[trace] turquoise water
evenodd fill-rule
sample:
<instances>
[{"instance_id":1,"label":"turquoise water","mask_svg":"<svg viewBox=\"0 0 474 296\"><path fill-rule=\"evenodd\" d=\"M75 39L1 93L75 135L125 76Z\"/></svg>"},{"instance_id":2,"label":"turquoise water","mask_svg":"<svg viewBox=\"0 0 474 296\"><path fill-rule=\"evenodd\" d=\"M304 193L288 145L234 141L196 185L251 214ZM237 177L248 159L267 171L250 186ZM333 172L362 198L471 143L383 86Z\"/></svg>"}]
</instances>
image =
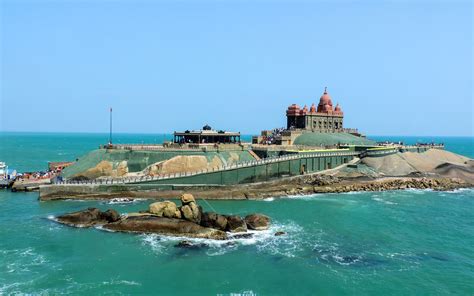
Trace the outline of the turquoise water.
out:
<instances>
[{"instance_id":1,"label":"turquoise water","mask_svg":"<svg viewBox=\"0 0 474 296\"><path fill-rule=\"evenodd\" d=\"M445 295L449 294L470 295L474 294L474 191L470 189L448 192L439 192L415 190L366 193L326 194L259 201L216 201L200 202L206 210L212 208L219 212L244 215L250 212L259 212L272 216L274 224L269 231L261 232L252 239L240 240L231 245L207 241L208 246L196 250L178 249L173 246L180 240L150 235L141 235L105 232L98 229L76 229L57 224L49 218L55 215L88 207L113 208L122 213L146 208L150 201L142 200L129 204L113 204L97 201L69 201L37 202L38 193L13 193L0 190L0 294L34 294L53 295L57 294L92 295L100 294L217 295L350 295L354 294L377 295ZM66 160L86 152L104 142L104 135L28 134L2 135L0 158L21 170L44 168L48 160ZM446 138L443 142L458 141L456 148L468 155L473 152L472 138ZM158 136L142 135L123 135L123 141L137 142L141 138L159 140ZM274 237L274 232L284 230L288 235Z\"/></svg>"}]
</instances>

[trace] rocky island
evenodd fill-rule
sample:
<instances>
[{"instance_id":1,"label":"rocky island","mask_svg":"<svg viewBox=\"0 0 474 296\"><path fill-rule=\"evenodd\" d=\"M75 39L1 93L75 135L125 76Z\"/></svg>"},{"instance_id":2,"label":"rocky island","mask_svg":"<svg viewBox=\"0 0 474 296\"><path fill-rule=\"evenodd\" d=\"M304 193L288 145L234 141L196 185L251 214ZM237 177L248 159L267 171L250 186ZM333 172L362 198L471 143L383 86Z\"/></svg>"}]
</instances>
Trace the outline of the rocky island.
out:
<instances>
[{"instance_id":1,"label":"rocky island","mask_svg":"<svg viewBox=\"0 0 474 296\"><path fill-rule=\"evenodd\" d=\"M162 235L195 238L201 238L219 240L225 240L231 238L251 236L248 230L265 230L269 228L270 224L270 218L262 214L250 214L243 218L236 215L224 215L212 212L203 212L202 207L197 204L194 198L191 194L183 194L180 199L182 204L179 207L172 201L157 202L150 204L148 210L121 215L112 208L103 212L96 208L90 208L80 211L61 215L55 218L55 221L69 226L89 228L90 227L99 226L103 229L113 231L139 233L154 233ZM229 234L235 234L230 237Z\"/></svg>"}]
</instances>

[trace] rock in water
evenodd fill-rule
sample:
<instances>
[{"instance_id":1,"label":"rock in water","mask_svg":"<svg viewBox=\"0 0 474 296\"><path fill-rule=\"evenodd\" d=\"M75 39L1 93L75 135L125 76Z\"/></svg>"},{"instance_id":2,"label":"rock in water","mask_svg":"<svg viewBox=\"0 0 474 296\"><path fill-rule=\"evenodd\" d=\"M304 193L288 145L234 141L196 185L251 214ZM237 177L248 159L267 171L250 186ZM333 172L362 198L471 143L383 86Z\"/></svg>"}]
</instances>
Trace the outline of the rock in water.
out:
<instances>
[{"instance_id":1,"label":"rock in water","mask_svg":"<svg viewBox=\"0 0 474 296\"><path fill-rule=\"evenodd\" d=\"M249 214L251 215L247 215L244 219L248 229L255 230L267 230L269 227L270 223L270 219L268 216L261 214Z\"/></svg>"},{"instance_id":2,"label":"rock in water","mask_svg":"<svg viewBox=\"0 0 474 296\"><path fill-rule=\"evenodd\" d=\"M102 213L101 214L104 219L108 222L115 222L121 219L120 214L116 211L112 209L108 209L108 210Z\"/></svg>"},{"instance_id":3,"label":"rock in water","mask_svg":"<svg viewBox=\"0 0 474 296\"><path fill-rule=\"evenodd\" d=\"M207 212L202 214L201 223L201 225L205 227L209 227L220 230L225 231L227 226L227 219L225 216L212 212Z\"/></svg>"},{"instance_id":4,"label":"rock in water","mask_svg":"<svg viewBox=\"0 0 474 296\"><path fill-rule=\"evenodd\" d=\"M286 234L286 232L282 231L278 231L273 235L277 236L281 236Z\"/></svg>"},{"instance_id":5,"label":"rock in water","mask_svg":"<svg viewBox=\"0 0 474 296\"><path fill-rule=\"evenodd\" d=\"M172 236L183 236L195 238L202 238L220 240L224 240L228 238L225 232L210 228L203 227L192 222L178 219L153 216L134 216L122 220L104 225L104 228L116 231L150 233L155 233Z\"/></svg>"},{"instance_id":6,"label":"rock in water","mask_svg":"<svg viewBox=\"0 0 474 296\"><path fill-rule=\"evenodd\" d=\"M81 227L90 227L94 225L103 224L109 223L105 217L109 215L104 215L99 209L95 208L88 208L88 209L63 215L57 217L58 222L72 226Z\"/></svg>"},{"instance_id":7,"label":"rock in water","mask_svg":"<svg viewBox=\"0 0 474 296\"><path fill-rule=\"evenodd\" d=\"M195 244L189 241L182 241L180 242L173 247L178 248L180 248L196 250L203 249L201 248L207 247L207 245L203 243Z\"/></svg>"},{"instance_id":8,"label":"rock in water","mask_svg":"<svg viewBox=\"0 0 474 296\"><path fill-rule=\"evenodd\" d=\"M231 215L233 216L227 216L227 224L226 231L233 232L245 232L247 231L247 227L245 222L241 217L236 215Z\"/></svg>"},{"instance_id":9,"label":"rock in water","mask_svg":"<svg viewBox=\"0 0 474 296\"><path fill-rule=\"evenodd\" d=\"M202 208L199 206L194 202L189 202L191 203L182 206L180 210L181 210L182 218L195 223L199 224L201 220L202 212Z\"/></svg>"},{"instance_id":10,"label":"rock in water","mask_svg":"<svg viewBox=\"0 0 474 296\"><path fill-rule=\"evenodd\" d=\"M174 218L178 218L177 215L179 214L175 213L179 210L178 209L175 203L170 201L166 201L162 202L156 202L149 205L149 212L157 216L161 217Z\"/></svg>"},{"instance_id":11,"label":"rock in water","mask_svg":"<svg viewBox=\"0 0 474 296\"><path fill-rule=\"evenodd\" d=\"M195 202L195 199L192 194L191 194L186 193L181 195L181 203L184 205L188 204L192 202Z\"/></svg>"}]
</instances>

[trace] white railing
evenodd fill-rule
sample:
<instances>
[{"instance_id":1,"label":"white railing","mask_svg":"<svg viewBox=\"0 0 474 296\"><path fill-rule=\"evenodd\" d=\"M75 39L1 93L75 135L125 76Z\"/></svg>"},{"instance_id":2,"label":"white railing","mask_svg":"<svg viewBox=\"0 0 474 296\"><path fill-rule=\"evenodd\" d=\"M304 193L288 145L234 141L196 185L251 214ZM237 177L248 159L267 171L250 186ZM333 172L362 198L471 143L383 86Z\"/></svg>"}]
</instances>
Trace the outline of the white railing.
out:
<instances>
[{"instance_id":1,"label":"white railing","mask_svg":"<svg viewBox=\"0 0 474 296\"><path fill-rule=\"evenodd\" d=\"M102 185L123 184L144 183L159 180L172 179L197 175L244 168L273 163L304 158L314 158L338 156L356 156L360 155L360 152L350 151L345 151L343 152L322 152L312 153L290 154L281 156L265 158L260 160L249 161L218 167L202 169L197 171L165 174L153 176L125 177L126 178L108 178L89 180L82 181L66 180L55 183L56 184L95 184Z\"/></svg>"}]
</instances>

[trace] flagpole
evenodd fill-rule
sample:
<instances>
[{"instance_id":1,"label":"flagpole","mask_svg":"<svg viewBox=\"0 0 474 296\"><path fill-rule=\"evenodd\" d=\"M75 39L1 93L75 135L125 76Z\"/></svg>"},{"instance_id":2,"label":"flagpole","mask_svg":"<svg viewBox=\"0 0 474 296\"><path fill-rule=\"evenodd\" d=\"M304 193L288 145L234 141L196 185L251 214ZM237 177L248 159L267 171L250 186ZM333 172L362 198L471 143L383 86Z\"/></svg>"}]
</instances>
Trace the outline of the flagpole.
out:
<instances>
[{"instance_id":1,"label":"flagpole","mask_svg":"<svg viewBox=\"0 0 474 296\"><path fill-rule=\"evenodd\" d=\"M112 145L112 107L110 107L110 122L109 126L110 124L109 139L109 145Z\"/></svg>"}]
</instances>

